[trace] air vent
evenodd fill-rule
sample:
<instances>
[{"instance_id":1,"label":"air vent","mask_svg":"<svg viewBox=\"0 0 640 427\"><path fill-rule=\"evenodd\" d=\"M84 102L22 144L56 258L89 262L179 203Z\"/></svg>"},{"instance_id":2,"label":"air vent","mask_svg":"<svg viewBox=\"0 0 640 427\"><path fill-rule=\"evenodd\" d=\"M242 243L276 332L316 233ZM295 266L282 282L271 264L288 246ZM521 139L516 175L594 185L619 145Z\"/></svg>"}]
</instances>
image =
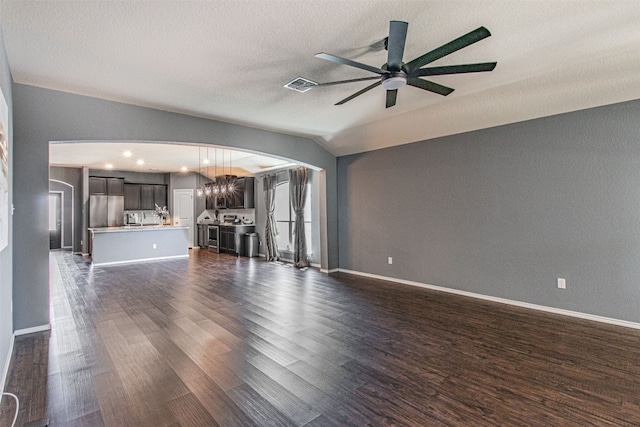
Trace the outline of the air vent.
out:
<instances>
[{"instance_id":1,"label":"air vent","mask_svg":"<svg viewBox=\"0 0 640 427\"><path fill-rule=\"evenodd\" d=\"M298 77L287 84L283 87L300 92L305 92L309 90L318 83L301 77Z\"/></svg>"}]
</instances>

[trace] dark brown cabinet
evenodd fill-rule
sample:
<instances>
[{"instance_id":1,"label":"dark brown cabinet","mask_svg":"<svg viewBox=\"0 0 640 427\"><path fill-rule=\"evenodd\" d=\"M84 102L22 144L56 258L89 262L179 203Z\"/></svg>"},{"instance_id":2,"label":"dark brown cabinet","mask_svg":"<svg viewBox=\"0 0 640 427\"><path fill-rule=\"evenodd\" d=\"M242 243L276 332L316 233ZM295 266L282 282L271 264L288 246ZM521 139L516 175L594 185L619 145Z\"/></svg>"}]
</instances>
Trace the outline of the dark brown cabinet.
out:
<instances>
[{"instance_id":1,"label":"dark brown cabinet","mask_svg":"<svg viewBox=\"0 0 640 427\"><path fill-rule=\"evenodd\" d=\"M124 184L124 210L140 210L140 184Z\"/></svg>"},{"instance_id":2,"label":"dark brown cabinet","mask_svg":"<svg viewBox=\"0 0 640 427\"><path fill-rule=\"evenodd\" d=\"M96 177L89 177L89 193L93 195L95 194L100 195L107 195L107 189L106 178Z\"/></svg>"},{"instance_id":3,"label":"dark brown cabinet","mask_svg":"<svg viewBox=\"0 0 640 427\"><path fill-rule=\"evenodd\" d=\"M140 185L140 189L141 209L144 210L155 210L154 199L154 185Z\"/></svg>"},{"instance_id":4,"label":"dark brown cabinet","mask_svg":"<svg viewBox=\"0 0 640 427\"><path fill-rule=\"evenodd\" d=\"M124 179L122 178L89 177L89 193L92 195L99 195L122 196L124 195Z\"/></svg>"},{"instance_id":5,"label":"dark brown cabinet","mask_svg":"<svg viewBox=\"0 0 640 427\"><path fill-rule=\"evenodd\" d=\"M167 206L167 189L166 185L154 185L154 203L160 207L163 208L161 207Z\"/></svg>"},{"instance_id":6,"label":"dark brown cabinet","mask_svg":"<svg viewBox=\"0 0 640 427\"><path fill-rule=\"evenodd\" d=\"M222 197L208 197L206 201L206 209L250 209L255 208L254 194L255 178L251 177L244 177L235 179L235 187L233 192Z\"/></svg>"},{"instance_id":7,"label":"dark brown cabinet","mask_svg":"<svg viewBox=\"0 0 640 427\"><path fill-rule=\"evenodd\" d=\"M124 210L155 210L156 203L160 207L167 206L167 185L149 184L124 184Z\"/></svg>"},{"instance_id":8,"label":"dark brown cabinet","mask_svg":"<svg viewBox=\"0 0 640 427\"><path fill-rule=\"evenodd\" d=\"M245 252L244 247L244 234L255 232L255 226L243 225L238 226L220 226L220 239L219 248L221 252L230 252L239 256Z\"/></svg>"}]
</instances>

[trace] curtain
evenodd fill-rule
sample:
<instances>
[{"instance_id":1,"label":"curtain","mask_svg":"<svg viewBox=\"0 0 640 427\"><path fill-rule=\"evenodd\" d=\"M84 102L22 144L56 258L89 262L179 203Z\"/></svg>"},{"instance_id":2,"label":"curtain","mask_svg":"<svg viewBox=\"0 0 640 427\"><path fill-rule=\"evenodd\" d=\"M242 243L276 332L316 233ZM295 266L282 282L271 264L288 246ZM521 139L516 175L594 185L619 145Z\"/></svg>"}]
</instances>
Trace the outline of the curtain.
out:
<instances>
[{"instance_id":1,"label":"curtain","mask_svg":"<svg viewBox=\"0 0 640 427\"><path fill-rule=\"evenodd\" d=\"M292 208L295 214L294 237L294 265L299 268L308 267L308 262L305 231L304 216L304 210L307 194L307 186L309 171L306 167L301 167L289 170L290 199Z\"/></svg>"},{"instance_id":2,"label":"curtain","mask_svg":"<svg viewBox=\"0 0 640 427\"><path fill-rule=\"evenodd\" d=\"M276 261L279 256L276 238L276 232L277 230L274 216L276 184L277 182L275 173L264 177L263 184L263 188L265 195L265 202L267 214L267 218L265 230L266 258L267 261Z\"/></svg>"}]
</instances>

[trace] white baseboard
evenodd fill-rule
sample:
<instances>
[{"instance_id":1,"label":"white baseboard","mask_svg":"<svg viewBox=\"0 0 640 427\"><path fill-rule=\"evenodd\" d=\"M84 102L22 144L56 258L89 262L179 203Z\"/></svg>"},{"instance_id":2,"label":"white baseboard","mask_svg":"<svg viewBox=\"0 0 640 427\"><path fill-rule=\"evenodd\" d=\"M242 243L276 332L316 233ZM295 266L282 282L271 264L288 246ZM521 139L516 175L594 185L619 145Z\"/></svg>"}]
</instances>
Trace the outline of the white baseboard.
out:
<instances>
[{"instance_id":1,"label":"white baseboard","mask_svg":"<svg viewBox=\"0 0 640 427\"><path fill-rule=\"evenodd\" d=\"M41 325L29 328L21 329L17 330L14 332L14 336L19 336L34 333L46 331L51 329L51 325L49 324L44 324L46 325Z\"/></svg>"},{"instance_id":2,"label":"white baseboard","mask_svg":"<svg viewBox=\"0 0 640 427\"><path fill-rule=\"evenodd\" d=\"M320 269L320 272L329 274L338 272L343 271L347 272L347 270L342 270L337 268L335 269ZM358 273L354 273L352 274L356 274Z\"/></svg>"},{"instance_id":3,"label":"white baseboard","mask_svg":"<svg viewBox=\"0 0 640 427\"><path fill-rule=\"evenodd\" d=\"M163 257L149 258L130 260L110 262L98 263L92 263L93 267L98 267L114 265L128 264L133 263L153 261L165 260L185 258L189 258L188 254L184 255L180 255Z\"/></svg>"},{"instance_id":4,"label":"white baseboard","mask_svg":"<svg viewBox=\"0 0 640 427\"><path fill-rule=\"evenodd\" d=\"M345 269L337 269L341 272L382 280L435 290L479 299L494 302L516 306L541 311L573 317L635 329L640 329L640 323L638 323L579 312L561 309L513 300L480 294L449 288L412 281L377 275Z\"/></svg>"}]
</instances>

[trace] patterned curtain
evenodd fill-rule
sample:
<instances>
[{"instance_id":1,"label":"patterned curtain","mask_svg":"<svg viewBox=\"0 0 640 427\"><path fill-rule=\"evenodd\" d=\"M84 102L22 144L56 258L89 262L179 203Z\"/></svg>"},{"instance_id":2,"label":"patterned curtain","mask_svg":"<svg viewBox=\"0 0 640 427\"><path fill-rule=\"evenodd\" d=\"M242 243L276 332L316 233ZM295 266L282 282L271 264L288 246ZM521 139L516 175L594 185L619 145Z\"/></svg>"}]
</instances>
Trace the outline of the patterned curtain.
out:
<instances>
[{"instance_id":1,"label":"patterned curtain","mask_svg":"<svg viewBox=\"0 0 640 427\"><path fill-rule=\"evenodd\" d=\"M276 234L277 230L274 216L276 184L277 182L275 173L264 177L263 184L263 189L265 193L265 202L267 214L267 218L265 230L266 258L267 261L278 261L279 255L276 238Z\"/></svg>"},{"instance_id":2,"label":"patterned curtain","mask_svg":"<svg viewBox=\"0 0 640 427\"><path fill-rule=\"evenodd\" d=\"M307 194L307 186L309 171L306 167L301 167L289 170L290 201L295 214L294 237L294 263L296 267L301 268L309 266L307 254L305 230L304 217L304 210Z\"/></svg>"}]
</instances>

